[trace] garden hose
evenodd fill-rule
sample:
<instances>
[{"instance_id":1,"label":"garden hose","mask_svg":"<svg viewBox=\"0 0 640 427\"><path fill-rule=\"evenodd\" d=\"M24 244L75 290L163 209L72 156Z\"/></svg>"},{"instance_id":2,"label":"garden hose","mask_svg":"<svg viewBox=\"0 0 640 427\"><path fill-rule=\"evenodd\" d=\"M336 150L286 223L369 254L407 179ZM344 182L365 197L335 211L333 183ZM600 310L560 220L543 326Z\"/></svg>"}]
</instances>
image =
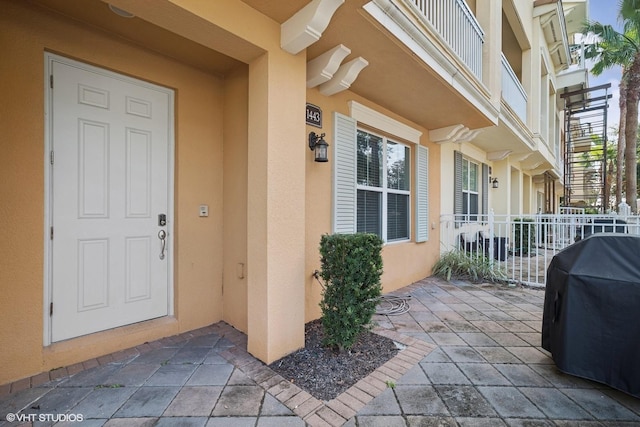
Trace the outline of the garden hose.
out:
<instances>
[{"instance_id":1,"label":"garden hose","mask_svg":"<svg viewBox=\"0 0 640 427\"><path fill-rule=\"evenodd\" d=\"M376 314L385 315L399 315L407 313L410 309L408 300L412 297L409 295L405 297L401 297L390 295L382 295L378 300L378 305L376 309Z\"/></svg>"}]
</instances>

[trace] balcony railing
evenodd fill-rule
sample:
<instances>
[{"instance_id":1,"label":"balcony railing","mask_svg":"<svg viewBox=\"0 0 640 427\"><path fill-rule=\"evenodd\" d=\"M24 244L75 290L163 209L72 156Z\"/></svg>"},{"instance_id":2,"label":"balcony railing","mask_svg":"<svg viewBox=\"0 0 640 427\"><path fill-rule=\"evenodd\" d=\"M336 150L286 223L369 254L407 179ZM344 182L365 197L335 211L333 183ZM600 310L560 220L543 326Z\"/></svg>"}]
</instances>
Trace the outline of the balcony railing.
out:
<instances>
[{"instance_id":1,"label":"balcony railing","mask_svg":"<svg viewBox=\"0 0 640 427\"><path fill-rule=\"evenodd\" d=\"M420 12L459 57L472 71L477 78L482 82L482 48L484 36L484 32L477 21L464 0L409 0Z\"/></svg>"},{"instance_id":2,"label":"balcony railing","mask_svg":"<svg viewBox=\"0 0 640 427\"><path fill-rule=\"evenodd\" d=\"M501 79L502 91L502 98L511 108L522 121L522 122L526 124L527 114L527 95L524 89L504 55L502 55L502 75Z\"/></svg>"}]
</instances>

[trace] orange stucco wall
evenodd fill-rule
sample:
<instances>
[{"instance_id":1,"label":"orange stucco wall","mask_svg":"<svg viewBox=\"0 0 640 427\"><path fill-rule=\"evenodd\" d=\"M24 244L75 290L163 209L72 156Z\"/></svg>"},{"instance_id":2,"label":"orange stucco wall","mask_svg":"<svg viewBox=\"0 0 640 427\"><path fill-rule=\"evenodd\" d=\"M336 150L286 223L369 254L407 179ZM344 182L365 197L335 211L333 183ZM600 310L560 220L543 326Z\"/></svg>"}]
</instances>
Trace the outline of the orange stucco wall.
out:
<instances>
[{"instance_id":1,"label":"orange stucco wall","mask_svg":"<svg viewBox=\"0 0 640 427\"><path fill-rule=\"evenodd\" d=\"M129 44L107 34L22 2L3 2L0 17L1 38L0 85L3 97L0 125L2 131L0 165L0 212L5 224L0 246L0 344L0 384L60 366L67 365L150 340L207 325L222 319L222 192L224 80ZM44 52L49 51L146 80L175 89L175 130L174 307L175 317L139 324L43 347L44 255L45 188L44 117ZM209 218L198 218L199 204L209 204Z\"/></svg>"},{"instance_id":2,"label":"orange stucco wall","mask_svg":"<svg viewBox=\"0 0 640 427\"><path fill-rule=\"evenodd\" d=\"M248 26L227 19L235 36L252 49L237 50L239 60L246 61L222 76L215 76L134 45L94 27L90 27L25 2L0 0L3 10L0 16L0 87L4 97L0 119L0 211L7 227L0 243L0 384L224 320L249 334L249 350L264 361L272 361L303 344L303 322L319 317L320 286L311 276L320 266L318 246L322 234L331 232L332 159L326 164L315 163L306 143L306 134L319 129L306 126L302 120L305 101L318 105L324 110L324 128L329 144L333 144L333 111L349 115L348 101L354 100L422 132L420 143L429 148L430 223L437 224L440 212L440 147L428 141L427 130L349 91L328 97L305 87L306 54L290 55L279 48L279 25L238 2L231 2L244 13L251 13L256 25ZM174 316L109 330L44 347L45 243L45 73L44 53L48 51L175 89L175 123ZM439 253L439 230L434 228L427 243L402 242L384 246L384 292L392 291L427 276ZM195 9L213 22L229 11L214 3L183 0L177 2ZM169 15L154 16L155 9L144 9L157 24L174 25ZM198 206L209 204L209 217L198 217ZM213 37L206 42L221 42Z\"/></svg>"},{"instance_id":3,"label":"orange stucco wall","mask_svg":"<svg viewBox=\"0 0 640 427\"><path fill-rule=\"evenodd\" d=\"M306 226L305 317L307 322L317 318L321 315L319 304L321 297L321 286L311 274L320 267L319 245L322 234L331 233L332 225L332 147L329 147L329 163L314 163L313 153L307 148L306 165L306 207L307 217ZM350 116L348 101L355 101L391 118L422 132L420 144L429 148L429 224L439 225L440 207L440 146L429 141L427 130L382 107L363 98L350 91L346 91L329 97L323 95L316 89L309 89L307 93L307 101L322 108L323 114L323 129L307 125L307 132L326 133L326 140L331 145L334 140L333 129L333 111ZM431 268L439 257L439 226L430 227L428 241L420 243L414 241L414 222L412 218L412 240L407 242L386 244L383 248L383 256L384 270L382 278L383 292L390 292L410 284L431 274ZM415 183L413 183L411 213L415 212Z\"/></svg>"}]
</instances>

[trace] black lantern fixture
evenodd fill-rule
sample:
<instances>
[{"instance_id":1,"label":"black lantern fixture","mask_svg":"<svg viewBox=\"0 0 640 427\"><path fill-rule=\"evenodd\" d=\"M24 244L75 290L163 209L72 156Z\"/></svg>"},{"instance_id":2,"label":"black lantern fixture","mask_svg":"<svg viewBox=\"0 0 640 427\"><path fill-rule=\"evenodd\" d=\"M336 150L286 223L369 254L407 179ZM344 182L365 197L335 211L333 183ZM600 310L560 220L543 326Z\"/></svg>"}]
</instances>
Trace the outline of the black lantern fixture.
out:
<instances>
[{"instance_id":1,"label":"black lantern fixture","mask_svg":"<svg viewBox=\"0 0 640 427\"><path fill-rule=\"evenodd\" d=\"M319 135L312 131L309 135L309 149L315 152L315 162L328 162L328 148L329 144L324 140L325 132Z\"/></svg>"},{"instance_id":2,"label":"black lantern fixture","mask_svg":"<svg viewBox=\"0 0 640 427\"><path fill-rule=\"evenodd\" d=\"M492 186L492 188L496 189L499 188L499 183L497 179L498 178L493 178L492 182L491 180Z\"/></svg>"}]
</instances>

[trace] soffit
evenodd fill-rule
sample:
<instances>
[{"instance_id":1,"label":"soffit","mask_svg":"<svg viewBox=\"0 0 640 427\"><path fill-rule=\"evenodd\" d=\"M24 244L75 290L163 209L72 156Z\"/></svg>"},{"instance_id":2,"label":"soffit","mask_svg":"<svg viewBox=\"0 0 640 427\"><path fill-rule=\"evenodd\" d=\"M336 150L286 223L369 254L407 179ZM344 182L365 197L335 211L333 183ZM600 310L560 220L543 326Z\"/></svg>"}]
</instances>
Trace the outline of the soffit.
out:
<instances>
[{"instance_id":1,"label":"soffit","mask_svg":"<svg viewBox=\"0 0 640 427\"><path fill-rule=\"evenodd\" d=\"M124 18L117 15L110 10L107 3L99 0L29 0L34 4L63 15L81 23L95 27L106 32L114 34L134 44L172 58L180 62L219 76L223 76L241 63L236 60L146 21L136 17L130 18Z\"/></svg>"},{"instance_id":2,"label":"soffit","mask_svg":"<svg viewBox=\"0 0 640 427\"><path fill-rule=\"evenodd\" d=\"M307 60L311 60L340 44L346 45L352 53L344 59L343 64L360 56L367 60L369 64L350 87L351 91L429 129L435 129L457 124L463 124L472 130L493 124L467 100L439 77L384 28L379 26L362 7L369 0L347 0L337 10L319 41L307 48ZM281 0L277 2L266 0L242 0L248 5L280 23L284 22L310 1L303 0Z\"/></svg>"}]
</instances>

